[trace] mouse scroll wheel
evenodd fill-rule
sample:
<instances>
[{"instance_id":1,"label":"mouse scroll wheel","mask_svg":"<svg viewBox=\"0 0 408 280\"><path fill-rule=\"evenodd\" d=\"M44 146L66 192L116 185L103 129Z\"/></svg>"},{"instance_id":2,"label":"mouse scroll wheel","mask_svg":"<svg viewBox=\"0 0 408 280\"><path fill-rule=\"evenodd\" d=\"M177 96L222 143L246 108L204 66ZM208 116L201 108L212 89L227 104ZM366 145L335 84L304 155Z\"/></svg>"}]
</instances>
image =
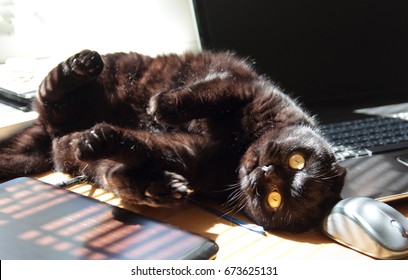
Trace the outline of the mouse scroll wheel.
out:
<instances>
[{"instance_id":1,"label":"mouse scroll wheel","mask_svg":"<svg viewBox=\"0 0 408 280\"><path fill-rule=\"evenodd\" d=\"M408 233L406 229L398 222L395 220L391 220L391 225L399 230L401 234L404 238L408 238Z\"/></svg>"}]
</instances>

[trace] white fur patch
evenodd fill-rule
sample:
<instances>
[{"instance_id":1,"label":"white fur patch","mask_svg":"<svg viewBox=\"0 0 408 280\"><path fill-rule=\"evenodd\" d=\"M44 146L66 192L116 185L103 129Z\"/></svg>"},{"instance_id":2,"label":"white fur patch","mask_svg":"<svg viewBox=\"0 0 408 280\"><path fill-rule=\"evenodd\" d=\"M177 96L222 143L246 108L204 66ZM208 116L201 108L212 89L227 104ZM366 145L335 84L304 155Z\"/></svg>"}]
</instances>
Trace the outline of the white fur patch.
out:
<instances>
[{"instance_id":1,"label":"white fur patch","mask_svg":"<svg viewBox=\"0 0 408 280\"><path fill-rule=\"evenodd\" d=\"M228 72L212 72L214 73L209 73L204 79L205 81L209 81L217 79L225 79L229 77L230 75L230 73Z\"/></svg>"}]
</instances>

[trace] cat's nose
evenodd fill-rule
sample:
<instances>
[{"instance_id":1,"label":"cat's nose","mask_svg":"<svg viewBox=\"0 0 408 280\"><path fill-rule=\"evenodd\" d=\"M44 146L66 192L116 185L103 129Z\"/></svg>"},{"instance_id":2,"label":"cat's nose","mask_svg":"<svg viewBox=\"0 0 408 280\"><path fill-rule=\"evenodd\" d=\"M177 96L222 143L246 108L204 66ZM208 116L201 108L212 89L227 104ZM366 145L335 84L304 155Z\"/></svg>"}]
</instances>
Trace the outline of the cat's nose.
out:
<instances>
[{"instance_id":1,"label":"cat's nose","mask_svg":"<svg viewBox=\"0 0 408 280\"><path fill-rule=\"evenodd\" d=\"M265 175L269 174L274 171L274 166L272 165L266 165L261 167L262 171L266 174Z\"/></svg>"}]
</instances>

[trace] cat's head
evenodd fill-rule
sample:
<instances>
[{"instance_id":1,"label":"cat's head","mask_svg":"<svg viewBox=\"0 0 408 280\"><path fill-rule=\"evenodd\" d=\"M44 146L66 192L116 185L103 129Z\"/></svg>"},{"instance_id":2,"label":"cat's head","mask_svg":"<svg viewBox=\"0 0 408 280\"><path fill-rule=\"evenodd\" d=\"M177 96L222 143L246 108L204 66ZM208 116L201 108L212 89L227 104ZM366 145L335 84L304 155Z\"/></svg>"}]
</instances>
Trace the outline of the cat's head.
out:
<instances>
[{"instance_id":1,"label":"cat's head","mask_svg":"<svg viewBox=\"0 0 408 280\"><path fill-rule=\"evenodd\" d=\"M258 140L249 147L241 161L239 173L240 179L240 190L236 193L235 197L242 205L247 213L254 221L268 229L283 229L297 232L306 230L318 225L326 211L330 210L339 199L345 176L347 170L337 164L331 148L327 141L312 129L306 126L294 126L278 129L272 129L263 134Z\"/></svg>"}]
</instances>

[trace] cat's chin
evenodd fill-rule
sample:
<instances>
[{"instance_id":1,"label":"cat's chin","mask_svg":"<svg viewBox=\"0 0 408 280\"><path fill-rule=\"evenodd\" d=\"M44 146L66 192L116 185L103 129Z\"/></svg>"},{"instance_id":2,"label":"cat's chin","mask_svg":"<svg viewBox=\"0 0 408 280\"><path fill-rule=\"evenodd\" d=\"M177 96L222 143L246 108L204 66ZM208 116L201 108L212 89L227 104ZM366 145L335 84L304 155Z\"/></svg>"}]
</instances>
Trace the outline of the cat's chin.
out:
<instances>
[{"instance_id":1,"label":"cat's chin","mask_svg":"<svg viewBox=\"0 0 408 280\"><path fill-rule=\"evenodd\" d=\"M289 231L294 233L298 233L307 231L319 225L319 221L321 220L321 216L316 213L302 213L298 212L303 210L298 207L294 207L290 203L284 204L278 209L272 210L262 205L262 201L259 201L258 207L257 204L249 204L245 207L245 211L248 217L253 220L257 224L263 226L265 230L282 230Z\"/></svg>"}]
</instances>

